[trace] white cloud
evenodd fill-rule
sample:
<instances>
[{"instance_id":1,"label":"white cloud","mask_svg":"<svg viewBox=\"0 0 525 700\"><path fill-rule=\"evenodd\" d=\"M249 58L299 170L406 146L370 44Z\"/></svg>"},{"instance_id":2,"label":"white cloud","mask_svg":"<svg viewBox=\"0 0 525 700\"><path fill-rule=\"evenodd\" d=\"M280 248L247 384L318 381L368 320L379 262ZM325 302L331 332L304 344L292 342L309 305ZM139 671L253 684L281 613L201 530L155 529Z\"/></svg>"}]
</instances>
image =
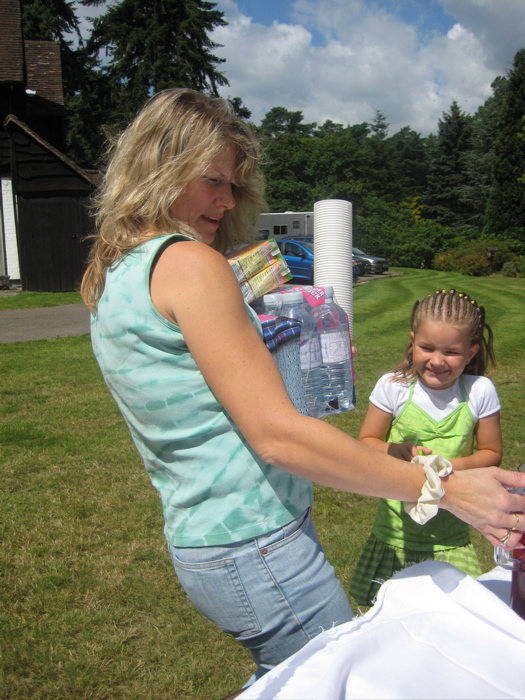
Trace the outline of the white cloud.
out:
<instances>
[{"instance_id":1,"label":"white cloud","mask_svg":"<svg viewBox=\"0 0 525 700\"><path fill-rule=\"evenodd\" d=\"M390 134L407 125L424 134L437 130L437 121L455 99L464 111L474 113L490 94L490 82L510 67L515 53L525 42L525 0L440 0L444 9L456 22L446 34L431 31L422 38L416 27L386 11L383 7L358 0L296 0L292 15L296 23L286 24L275 22L268 28L243 15L233 0L218 0L217 9L224 12L229 25L214 32L213 39L224 46L215 52L226 59L223 69L231 85L221 91L226 96L239 96L252 112L252 119L258 123L274 105L302 111L307 122L323 123L327 118L347 125L372 120L376 110L382 110L390 124Z\"/></svg>"},{"instance_id":2,"label":"white cloud","mask_svg":"<svg viewBox=\"0 0 525 700\"><path fill-rule=\"evenodd\" d=\"M440 0L444 9L458 20L462 26L472 32L483 47L486 65L499 75L503 75L511 67L514 54L525 45L525 0Z\"/></svg>"}]
</instances>

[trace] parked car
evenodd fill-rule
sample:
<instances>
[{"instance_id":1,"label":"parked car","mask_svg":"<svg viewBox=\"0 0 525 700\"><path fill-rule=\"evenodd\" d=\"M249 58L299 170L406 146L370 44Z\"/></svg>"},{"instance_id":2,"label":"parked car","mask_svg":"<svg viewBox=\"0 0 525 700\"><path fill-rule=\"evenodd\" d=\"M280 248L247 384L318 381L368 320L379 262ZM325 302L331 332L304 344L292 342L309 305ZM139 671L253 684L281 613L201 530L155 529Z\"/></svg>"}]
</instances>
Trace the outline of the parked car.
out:
<instances>
[{"instance_id":1,"label":"parked car","mask_svg":"<svg viewBox=\"0 0 525 700\"><path fill-rule=\"evenodd\" d=\"M359 276L363 276L366 274L371 274L371 266L368 260L365 259L358 256L353 255L353 259L354 265L357 265L358 271Z\"/></svg>"},{"instance_id":2,"label":"parked car","mask_svg":"<svg viewBox=\"0 0 525 700\"><path fill-rule=\"evenodd\" d=\"M366 274L381 274L388 270L388 264L385 258L378 257L369 255L361 250L357 248L353 247L352 250L354 259L362 259L366 261L370 264L370 271L366 270Z\"/></svg>"},{"instance_id":3,"label":"parked car","mask_svg":"<svg viewBox=\"0 0 525 700\"><path fill-rule=\"evenodd\" d=\"M371 262L372 256L369 256L361 252L359 255L357 252L358 248L352 248L353 254L353 259L358 265L358 269L357 273L354 273L354 283L356 280L356 276L363 276L369 274L374 274ZM288 241L293 241L299 243L309 243L313 245L314 236L302 236L299 238L295 238L292 236L277 239L277 243L281 245ZM377 258L378 261L383 259ZM388 269L388 265L384 269Z\"/></svg>"},{"instance_id":4,"label":"parked car","mask_svg":"<svg viewBox=\"0 0 525 700\"><path fill-rule=\"evenodd\" d=\"M313 284L314 266L314 251L313 242L302 239L285 239L276 242L295 280L308 284ZM353 283L357 281L359 274L359 267L357 263L352 265Z\"/></svg>"}]
</instances>

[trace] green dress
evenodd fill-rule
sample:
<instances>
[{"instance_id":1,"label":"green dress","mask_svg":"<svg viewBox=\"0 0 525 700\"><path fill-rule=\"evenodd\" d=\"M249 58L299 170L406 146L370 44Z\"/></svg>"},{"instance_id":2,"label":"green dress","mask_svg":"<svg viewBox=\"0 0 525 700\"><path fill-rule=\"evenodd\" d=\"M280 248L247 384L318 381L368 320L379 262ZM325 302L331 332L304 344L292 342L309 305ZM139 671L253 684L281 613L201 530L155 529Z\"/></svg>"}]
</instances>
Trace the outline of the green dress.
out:
<instances>
[{"instance_id":1,"label":"green dress","mask_svg":"<svg viewBox=\"0 0 525 700\"><path fill-rule=\"evenodd\" d=\"M405 511L401 501L380 499L372 531L359 560L351 582L350 594L361 605L372 606L380 585L395 573L413 564L430 559L436 559L447 562L475 577L481 574L480 565L470 540L469 526L447 511L439 510L437 515L423 526L415 523ZM410 442L430 448L433 454L438 454L447 459L468 456L474 452L474 432L476 420L468 405L462 376L459 377L462 401L453 411L440 421L434 419L412 401L415 381L411 385L407 401L398 415L392 422L386 441L394 443Z\"/></svg>"}]
</instances>

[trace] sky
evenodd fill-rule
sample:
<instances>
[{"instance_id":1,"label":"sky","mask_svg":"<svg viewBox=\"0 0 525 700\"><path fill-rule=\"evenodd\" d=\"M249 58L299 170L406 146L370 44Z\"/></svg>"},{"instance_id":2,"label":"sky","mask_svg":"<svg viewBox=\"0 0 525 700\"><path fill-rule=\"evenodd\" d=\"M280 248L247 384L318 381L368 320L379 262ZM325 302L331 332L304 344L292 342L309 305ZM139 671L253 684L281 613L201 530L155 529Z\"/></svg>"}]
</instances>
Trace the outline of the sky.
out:
<instances>
[{"instance_id":1,"label":"sky","mask_svg":"<svg viewBox=\"0 0 525 700\"><path fill-rule=\"evenodd\" d=\"M215 50L216 55L227 60L220 68L231 84L219 90L224 97L240 97L257 124L274 105L302 111L305 122L321 124L328 120L347 125L373 120L378 110L385 115L391 135L406 125L423 135L437 133L438 121L456 100L463 111L472 115L492 93L491 84L498 75L506 75L518 50L525 47L525 0L216 0L228 23L227 27L217 28L211 37L223 47Z\"/></svg>"},{"instance_id":2,"label":"sky","mask_svg":"<svg viewBox=\"0 0 525 700\"><path fill-rule=\"evenodd\" d=\"M231 84L219 89L223 97L239 97L252 114L251 119L257 125L272 107L280 106L303 114L304 122L322 124L327 120L347 125L373 121L377 111L381 111L389 124L390 136L406 125L424 136L437 132L439 120L455 100L464 112L474 114L492 93L491 82L511 69L515 53L525 46L525 0L215 0L217 9L223 12L228 25L216 28L210 38L222 46L214 50L215 55L226 60L219 68ZM94 8L87 8L87 14L94 16Z\"/></svg>"}]
</instances>

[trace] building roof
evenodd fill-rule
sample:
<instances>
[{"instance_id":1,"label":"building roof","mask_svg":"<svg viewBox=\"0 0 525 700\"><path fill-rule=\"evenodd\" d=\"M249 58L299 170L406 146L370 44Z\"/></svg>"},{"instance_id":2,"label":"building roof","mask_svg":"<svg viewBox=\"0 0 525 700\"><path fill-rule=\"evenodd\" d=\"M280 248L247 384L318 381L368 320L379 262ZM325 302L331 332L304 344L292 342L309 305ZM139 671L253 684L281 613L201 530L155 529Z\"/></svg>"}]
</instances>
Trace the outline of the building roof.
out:
<instances>
[{"instance_id":1,"label":"building roof","mask_svg":"<svg viewBox=\"0 0 525 700\"><path fill-rule=\"evenodd\" d=\"M0 42L0 82L7 83L24 83L24 49L22 37L22 30L20 0L1 0L0 5L0 26L2 30L2 38Z\"/></svg>"},{"instance_id":2,"label":"building roof","mask_svg":"<svg viewBox=\"0 0 525 700\"><path fill-rule=\"evenodd\" d=\"M60 49L58 42L50 41L38 41L28 40L24 42L27 77L27 88L35 92L40 97L60 105L64 104Z\"/></svg>"},{"instance_id":3,"label":"building roof","mask_svg":"<svg viewBox=\"0 0 525 700\"><path fill-rule=\"evenodd\" d=\"M79 166L37 134L24 123L15 116L11 114L4 120L4 126L9 133L18 132L23 134L29 139L46 151L58 162L77 176L92 186L98 186L100 182L100 174L97 172L85 170Z\"/></svg>"}]
</instances>

